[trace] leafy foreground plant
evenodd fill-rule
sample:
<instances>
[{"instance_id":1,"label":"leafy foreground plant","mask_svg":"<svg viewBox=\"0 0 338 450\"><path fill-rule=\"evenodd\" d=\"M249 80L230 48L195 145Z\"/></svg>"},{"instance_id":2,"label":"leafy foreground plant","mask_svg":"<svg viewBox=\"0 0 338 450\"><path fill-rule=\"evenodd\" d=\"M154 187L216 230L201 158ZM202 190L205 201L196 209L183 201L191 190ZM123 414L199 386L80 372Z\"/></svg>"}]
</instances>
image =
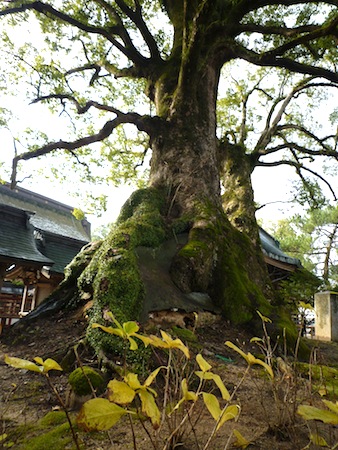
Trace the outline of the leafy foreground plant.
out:
<instances>
[{"instance_id":1,"label":"leafy foreground plant","mask_svg":"<svg viewBox=\"0 0 338 450\"><path fill-rule=\"evenodd\" d=\"M307 421L313 420L320 421L326 424L337 426L338 424L338 402L334 402L327 400L323 400L323 403L326 405L327 409L323 409L316 407L308 405L300 405L298 408L297 413L303 417ZM310 441L314 444L318 446L324 447L328 447L333 450L338 448L338 441L331 446L329 446L324 437L320 435L316 432L310 432Z\"/></svg>"},{"instance_id":2,"label":"leafy foreground plant","mask_svg":"<svg viewBox=\"0 0 338 450\"><path fill-rule=\"evenodd\" d=\"M247 375L251 366L255 364L261 365L273 379L273 372L270 366L264 362L256 358L250 353L246 354L230 342L226 342L227 346L238 352L247 361L248 366L243 376L231 394L226 387L220 376L212 371L212 367L199 353L195 358L199 370L191 370L190 355L188 347L179 339L174 339L161 329L161 337L152 335L145 336L138 333L139 328L136 322L127 322L121 325L110 312L110 319L117 327L108 327L93 323L93 328L100 328L105 332L121 337L133 352L138 349L137 339L143 342L144 346L151 346L155 349L162 349L166 354L166 365L159 365L142 383L136 373L128 372L125 365L123 375L120 380L114 379L108 383L108 398L94 398L85 403L81 409L77 420L78 426L86 431L101 431L110 429L124 416L128 416L133 437L134 450L137 448L133 419L140 419L141 425L148 436L154 449L171 450L182 444L183 437L190 430L195 438L196 448L207 449L218 431L228 421L238 419L240 412L240 406L232 403L235 394ZM201 399L215 422L214 426L203 447L200 446L196 430L196 424L199 418L197 406ZM224 448L227 449L233 434L237 440L236 444L240 447L244 448L250 444L237 430L232 430ZM163 373L164 382L163 395L158 395L159 387L156 391L155 383L160 373ZM206 382L210 382L218 388L221 395L221 401L212 393L206 390ZM189 385L198 386L193 390L189 390ZM150 419L151 429L145 419Z\"/></svg>"},{"instance_id":3,"label":"leafy foreground plant","mask_svg":"<svg viewBox=\"0 0 338 450\"><path fill-rule=\"evenodd\" d=\"M37 364L31 361L6 355L4 359L7 364L15 368L27 370L38 373L45 377L50 388L56 397L60 405L64 411L72 434L73 440L77 450L80 450L80 448L77 435L72 424L69 414L64 402L57 389L53 384L49 376L49 371L54 370L62 371L63 370L59 364L54 360L49 358L44 361L39 357L34 358L34 360Z\"/></svg>"}]
</instances>

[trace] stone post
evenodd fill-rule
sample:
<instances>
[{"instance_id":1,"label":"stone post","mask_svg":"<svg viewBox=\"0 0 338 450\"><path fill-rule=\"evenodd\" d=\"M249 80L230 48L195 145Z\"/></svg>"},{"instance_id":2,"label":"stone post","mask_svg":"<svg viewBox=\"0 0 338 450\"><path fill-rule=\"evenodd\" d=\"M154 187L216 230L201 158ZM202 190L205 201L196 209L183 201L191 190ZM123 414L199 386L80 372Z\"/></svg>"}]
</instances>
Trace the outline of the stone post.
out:
<instances>
[{"instance_id":1,"label":"stone post","mask_svg":"<svg viewBox=\"0 0 338 450\"><path fill-rule=\"evenodd\" d=\"M338 341L338 293L329 291L321 292L315 294L314 299L314 305L316 314L315 323L315 336L317 339L329 341Z\"/></svg>"}]
</instances>

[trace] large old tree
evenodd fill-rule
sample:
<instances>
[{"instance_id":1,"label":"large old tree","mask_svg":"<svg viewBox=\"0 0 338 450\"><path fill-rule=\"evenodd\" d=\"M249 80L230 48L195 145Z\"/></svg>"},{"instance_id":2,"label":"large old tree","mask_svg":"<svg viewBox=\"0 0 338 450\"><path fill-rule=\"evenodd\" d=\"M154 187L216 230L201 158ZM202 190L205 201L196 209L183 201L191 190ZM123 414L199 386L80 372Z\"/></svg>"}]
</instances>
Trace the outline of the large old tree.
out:
<instances>
[{"instance_id":1,"label":"large old tree","mask_svg":"<svg viewBox=\"0 0 338 450\"><path fill-rule=\"evenodd\" d=\"M243 323L252 320L257 309L269 315L274 299L260 249L251 182L251 173L257 165L289 164L303 177L306 159L322 155L337 160L335 136L319 137L301 123L286 114L289 103L303 92L314 93L316 89L337 87L338 0L312 2L303 0L87 0L62 0L55 2L27 1L6 1L2 3L1 20L10 22L5 40L9 53L14 53L13 38L26 22L41 26L51 54L30 59L34 50L25 44L13 57L29 77L35 102L47 103L55 109L58 105L74 117L97 117L86 134L82 131L72 139L47 142L17 155L13 162L12 180L15 184L18 162L50 154L69 153L79 159L83 148L90 157L90 145L101 141L108 147L112 134L127 123L149 137L148 147L152 151L148 187L135 192L122 210L117 224L104 242L88 249L70 264L67 279L57 294L69 303L94 297L93 320L102 320L102 311L109 308L121 319L143 317L147 296L153 295L152 308L156 307L156 295L160 304L176 305L213 304L232 322ZM223 116L220 136L216 115L221 69L237 59L274 71L285 80L294 73L293 86L287 93L284 85L269 107L265 125L258 138L247 140L247 100L254 90L260 91L259 82L239 99L243 114L238 124L236 139ZM264 162L264 157L283 151L285 156L278 162ZM122 98L134 98L135 111L123 109ZM93 333L92 344L103 345ZM145 95L149 103L146 112L144 99ZM145 247L158 250L147 253Z\"/></svg>"}]
</instances>

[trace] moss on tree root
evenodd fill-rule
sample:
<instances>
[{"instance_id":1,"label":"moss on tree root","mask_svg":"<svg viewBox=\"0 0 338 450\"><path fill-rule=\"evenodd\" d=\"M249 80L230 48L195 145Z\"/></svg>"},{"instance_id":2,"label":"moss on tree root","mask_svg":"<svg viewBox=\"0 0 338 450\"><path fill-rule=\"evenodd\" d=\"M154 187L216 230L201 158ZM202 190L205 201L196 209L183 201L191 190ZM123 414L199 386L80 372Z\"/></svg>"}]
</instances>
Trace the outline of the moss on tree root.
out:
<instances>
[{"instance_id":1,"label":"moss on tree root","mask_svg":"<svg viewBox=\"0 0 338 450\"><path fill-rule=\"evenodd\" d=\"M128 320L138 320L143 307L144 295L144 287L140 274L135 249L140 246L157 247L162 243L166 236L165 225L162 216L162 210L164 203L162 194L156 189L143 189L135 192L123 207L117 223L99 249L81 276L78 283L80 287L91 285L93 289L94 305L87 334L90 343L98 353L102 350L111 353L118 344L114 338L98 329L92 329L91 324L95 322L103 324L104 320L102 314L104 310L112 311L116 318L122 323Z\"/></svg>"},{"instance_id":2,"label":"moss on tree root","mask_svg":"<svg viewBox=\"0 0 338 450\"><path fill-rule=\"evenodd\" d=\"M225 318L235 324L244 324L256 317L255 311L259 309L262 313L268 315L272 309L264 291L264 283L269 284L268 278L261 266L261 258L256 248L246 235L234 229L229 222L223 212L217 211L213 208L203 208L200 217L196 219L194 225L190 231L188 243L179 251L172 265L171 273L179 288L185 292L194 291L207 292L220 309Z\"/></svg>"}]
</instances>

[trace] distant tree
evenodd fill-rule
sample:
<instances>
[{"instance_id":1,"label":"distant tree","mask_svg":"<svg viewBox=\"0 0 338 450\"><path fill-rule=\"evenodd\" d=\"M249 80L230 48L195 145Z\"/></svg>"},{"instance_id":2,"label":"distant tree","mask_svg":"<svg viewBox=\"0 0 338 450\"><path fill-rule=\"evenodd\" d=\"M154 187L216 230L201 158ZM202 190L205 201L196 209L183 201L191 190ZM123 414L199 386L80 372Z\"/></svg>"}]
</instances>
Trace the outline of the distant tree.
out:
<instances>
[{"instance_id":1,"label":"distant tree","mask_svg":"<svg viewBox=\"0 0 338 450\"><path fill-rule=\"evenodd\" d=\"M298 213L286 219L283 219L273 226L272 231L279 241L286 252L300 259L303 263L304 267L315 274L322 279L325 288L331 288L338 283L338 254L337 250L338 238L338 206L331 204L322 194L318 185L307 180L302 186L298 185L298 189L297 202L307 206L305 213Z\"/></svg>"},{"instance_id":2,"label":"distant tree","mask_svg":"<svg viewBox=\"0 0 338 450\"><path fill-rule=\"evenodd\" d=\"M169 265L172 282L184 297L199 293L210 298L228 319L240 324L252 320L257 309L268 315L273 297L259 242L251 177L254 167L286 165L293 167L301 177L306 172L324 179L310 164L316 157L326 157L337 162L336 131L315 132L303 121L304 111L293 109L300 97L305 99L306 108L310 107L311 96L328 95L337 88L337 0L313 2L302 0L159 0L88 0L61 0L56 3L37 1L7 1L2 4L0 16L9 26L3 36L8 66L15 60L15 68L9 81L15 83L23 75L28 81L28 93L32 101L44 104L71 117L73 127L66 138L50 142L47 136L42 136L25 151L16 155L13 161L12 181L15 185L20 162L47 155L69 154L85 170L96 164L95 142L103 144L100 160L119 168L145 157L140 145L136 145L137 155L129 153L122 139L117 146L110 137L124 129L151 153L148 187L133 194L122 211L116 226L101 246L86 257L87 265L83 270L83 260L74 260L72 267L77 276L68 274L69 285L74 284L73 300L89 292L95 300L94 320L102 320L102 309L108 307L121 319L138 317L142 310L145 295L134 251L139 246L157 247L167 239L186 232L188 240L178 248ZM47 52L39 44L35 47L25 41L18 50L14 39L28 22L41 27ZM256 66L270 69L256 79L236 77L232 65L235 60L250 63L250 71ZM248 109L250 101L257 96L261 99L263 111ZM216 117L217 98L222 98L223 116ZM224 81L219 81L224 67ZM126 124L133 125L132 133Z\"/></svg>"}]
</instances>

